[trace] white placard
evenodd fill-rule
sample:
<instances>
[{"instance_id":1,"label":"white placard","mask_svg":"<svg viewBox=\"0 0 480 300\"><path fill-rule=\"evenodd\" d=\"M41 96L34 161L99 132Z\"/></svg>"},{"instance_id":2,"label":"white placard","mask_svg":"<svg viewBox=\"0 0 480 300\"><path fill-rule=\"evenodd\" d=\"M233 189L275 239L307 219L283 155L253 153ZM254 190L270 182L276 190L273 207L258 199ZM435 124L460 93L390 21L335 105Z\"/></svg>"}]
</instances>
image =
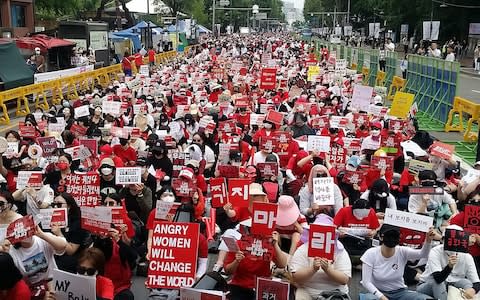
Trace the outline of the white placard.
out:
<instances>
[{"instance_id":1,"label":"white placard","mask_svg":"<svg viewBox=\"0 0 480 300\"><path fill-rule=\"evenodd\" d=\"M103 101L102 104L102 111L104 114L119 115L122 103L121 102L113 101Z\"/></svg>"},{"instance_id":2,"label":"white placard","mask_svg":"<svg viewBox=\"0 0 480 300\"><path fill-rule=\"evenodd\" d=\"M314 177L313 180L313 202L319 205L335 205L334 192L334 182L332 177Z\"/></svg>"},{"instance_id":3,"label":"white placard","mask_svg":"<svg viewBox=\"0 0 480 300\"><path fill-rule=\"evenodd\" d=\"M74 110L74 117L77 119L86 116L90 116L89 105L81 105L83 106L76 107Z\"/></svg>"},{"instance_id":4,"label":"white placard","mask_svg":"<svg viewBox=\"0 0 480 300\"><path fill-rule=\"evenodd\" d=\"M39 221L40 219L42 229L46 230L51 229L51 223L53 212L64 211L63 213L65 217L65 226L60 226L60 228L64 228L68 227L68 217L67 208L49 208L45 209L40 209L38 217Z\"/></svg>"},{"instance_id":5,"label":"white placard","mask_svg":"<svg viewBox=\"0 0 480 300\"><path fill-rule=\"evenodd\" d=\"M307 145L307 151L312 151L316 150L317 151L326 153L330 152L330 137L328 136L322 136L310 135L308 136Z\"/></svg>"},{"instance_id":6,"label":"white placard","mask_svg":"<svg viewBox=\"0 0 480 300\"><path fill-rule=\"evenodd\" d=\"M335 69L343 74L344 72L346 73L347 64L347 60L345 59L336 59L335 65Z\"/></svg>"},{"instance_id":7,"label":"white placard","mask_svg":"<svg viewBox=\"0 0 480 300\"><path fill-rule=\"evenodd\" d=\"M149 66L147 65L141 65L139 71L140 74L147 76L149 76Z\"/></svg>"},{"instance_id":8,"label":"white placard","mask_svg":"<svg viewBox=\"0 0 480 300\"><path fill-rule=\"evenodd\" d=\"M55 294L55 299L58 300L85 299L96 299L96 276L87 276L76 274L74 274L56 269L54 269L52 273L53 275L53 280L52 282Z\"/></svg>"},{"instance_id":9,"label":"white placard","mask_svg":"<svg viewBox=\"0 0 480 300\"><path fill-rule=\"evenodd\" d=\"M15 154L18 153L18 148L19 142L8 142L6 151L4 152L3 156L10 156Z\"/></svg>"},{"instance_id":10,"label":"white placard","mask_svg":"<svg viewBox=\"0 0 480 300\"><path fill-rule=\"evenodd\" d=\"M433 41L438 40L439 33L440 21L434 21L432 22L428 21L424 21L423 24L423 39Z\"/></svg>"},{"instance_id":11,"label":"white placard","mask_svg":"<svg viewBox=\"0 0 480 300\"><path fill-rule=\"evenodd\" d=\"M384 219L384 224L389 224L395 226L423 232L428 232L433 225L433 218L431 217L413 213L405 212L397 210L386 208Z\"/></svg>"},{"instance_id":12,"label":"white placard","mask_svg":"<svg viewBox=\"0 0 480 300\"><path fill-rule=\"evenodd\" d=\"M108 32L106 31L90 31L90 46L94 51L99 50L103 50L108 49Z\"/></svg>"},{"instance_id":13,"label":"white placard","mask_svg":"<svg viewBox=\"0 0 480 300\"><path fill-rule=\"evenodd\" d=\"M82 206L80 207L81 211L81 215L82 219L88 219L97 223L112 223L112 207L101 206L93 207Z\"/></svg>"},{"instance_id":14,"label":"white placard","mask_svg":"<svg viewBox=\"0 0 480 300\"><path fill-rule=\"evenodd\" d=\"M352 107L356 108L360 111L368 112L370 104L373 93L373 87L366 86L360 85L355 85L353 90L352 101Z\"/></svg>"},{"instance_id":15,"label":"white placard","mask_svg":"<svg viewBox=\"0 0 480 300\"><path fill-rule=\"evenodd\" d=\"M264 119L265 119L265 115L263 114L259 114L251 113L250 116L250 125L256 125L260 126L262 124Z\"/></svg>"},{"instance_id":16,"label":"white placard","mask_svg":"<svg viewBox=\"0 0 480 300\"><path fill-rule=\"evenodd\" d=\"M140 184L141 182L141 168L137 167L119 167L121 168L116 168L115 181L116 185L129 184Z\"/></svg>"},{"instance_id":17,"label":"white placard","mask_svg":"<svg viewBox=\"0 0 480 300\"><path fill-rule=\"evenodd\" d=\"M167 217L169 213L174 205L178 205L178 203L162 201L157 199L156 204L155 219L160 220L167 220Z\"/></svg>"},{"instance_id":18,"label":"white placard","mask_svg":"<svg viewBox=\"0 0 480 300\"><path fill-rule=\"evenodd\" d=\"M28 186L28 182L32 174L42 174L42 172L40 171L19 171L18 174L16 184L16 189L19 190L24 189Z\"/></svg>"}]
</instances>

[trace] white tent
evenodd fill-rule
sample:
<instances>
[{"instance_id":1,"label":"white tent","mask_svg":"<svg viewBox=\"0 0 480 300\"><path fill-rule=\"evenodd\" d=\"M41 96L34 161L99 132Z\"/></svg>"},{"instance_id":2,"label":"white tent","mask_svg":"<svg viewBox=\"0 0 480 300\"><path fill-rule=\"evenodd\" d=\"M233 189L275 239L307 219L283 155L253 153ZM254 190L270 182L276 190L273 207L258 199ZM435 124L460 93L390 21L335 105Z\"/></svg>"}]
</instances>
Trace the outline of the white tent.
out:
<instances>
[{"instance_id":1,"label":"white tent","mask_svg":"<svg viewBox=\"0 0 480 300\"><path fill-rule=\"evenodd\" d=\"M126 5L130 12L136 13L147 14L148 12L151 14L164 13L168 13L172 10L161 1L149 0L131 0L131 1L126 4ZM148 5L149 7L146 6Z\"/></svg>"}]
</instances>

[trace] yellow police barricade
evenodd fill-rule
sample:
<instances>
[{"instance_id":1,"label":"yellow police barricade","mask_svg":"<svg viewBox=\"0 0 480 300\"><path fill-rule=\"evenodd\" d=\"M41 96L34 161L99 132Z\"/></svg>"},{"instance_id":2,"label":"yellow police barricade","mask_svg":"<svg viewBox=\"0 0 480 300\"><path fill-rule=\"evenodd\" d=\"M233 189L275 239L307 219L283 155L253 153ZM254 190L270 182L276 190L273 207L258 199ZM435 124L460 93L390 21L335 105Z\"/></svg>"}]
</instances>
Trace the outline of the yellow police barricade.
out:
<instances>
[{"instance_id":1,"label":"yellow police barricade","mask_svg":"<svg viewBox=\"0 0 480 300\"><path fill-rule=\"evenodd\" d=\"M36 84L25 86L25 95L23 96L27 96L31 95L35 103L35 109L40 108L45 111L46 110L48 110L49 106L47 100L47 95L46 95L43 83L40 83ZM27 107L17 107L17 111L25 111L29 112L29 110L28 103L22 103L27 105L25 106Z\"/></svg>"},{"instance_id":2,"label":"yellow police barricade","mask_svg":"<svg viewBox=\"0 0 480 300\"><path fill-rule=\"evenodd\" d=\"M0 125L6 125L10 124L10 119L9 117L7 108L5 104L4 99L3 93L0 93L0 108L2 111L0 115Z\"/></svg>"},{"instance_id":3,"label":"yellow police barricade","mask_svg":"<svg viewBox=\"0 0 480 300\"><path fill-rule=\"evenodd\" d=\"M404 88L406 83L406 80L400 77L396 76L394 76L392 82L392 84L390 85L387 97L388 100L393 101L395 94L398 91L403 91Z\"/></svg>"},{"instance_id":4,"label":"yellow police barricade","mask_svg":"<svg viewBox=\"0 0 480 300\"><path fill-rule=\"evenodd\" d=\"M56 105L61 104L62 100L64 99L63 94L62 88L62 84L60 79L49 81L43 83L44 91L48 99L48 93L50 93L51 97L51 101L53 105Z\"/></svg>"},{"instance_id":5,"label":"yellow police barricade","mask_svg":"<svg viewBox=\"0 0 480 300\"><path fill-rule=\"evenodd\" d=\"M471 132L472 127L473 123L478 121L480 116L480 105L460 97L455 97L454 99L453 108L450 110L445 128L445 132L462 132L465 130L464 134L464 141L469 142L475 142L478 138L477 133ZM467 122L466 130L464 124L464 115L466 114L471 115ZM459 121L458 124L453 124L453 119L457 113Z\"/></svg>"},{"instance_id":6,"label":"yellow police barricade","mask_svg":"<svg viewBox=\"0 0 480 300\"><path fill-rule=\"evenodd\" d=\"M368 77L370 70L370 69L366 67L362 67L363 80L363 84L368 85Z\"/></svg>"},{"instance_id":7,"label":"yellow police barricade","mask_svg":"<svg viewBox=\"0 0 480 300\"><path fill-rule=\"evenodd\" d=\"M7 103L9 101L16 99L17 101L17 105L16 116L24 116L30 113L28 106L28 99L24 96L25 94L25 88L23 87L18 87L13 89L12 89L2 92L3 96L3 103ZM26 109L24 110L18 109L22 107L26 107Z\"/></svg>"},{"instance_id":8,"label":"yellow police barricade","mask_svg":"<svg viewBox=\"0 0 480 300\"><path fill-rule=\"evenodd\" d=\"M375 85L378 86L384 86L385 82L386 74L386 72L382 71L378 70L380 71L377 71L377 77L376 75Z\"/></svg>"}]
</instances>

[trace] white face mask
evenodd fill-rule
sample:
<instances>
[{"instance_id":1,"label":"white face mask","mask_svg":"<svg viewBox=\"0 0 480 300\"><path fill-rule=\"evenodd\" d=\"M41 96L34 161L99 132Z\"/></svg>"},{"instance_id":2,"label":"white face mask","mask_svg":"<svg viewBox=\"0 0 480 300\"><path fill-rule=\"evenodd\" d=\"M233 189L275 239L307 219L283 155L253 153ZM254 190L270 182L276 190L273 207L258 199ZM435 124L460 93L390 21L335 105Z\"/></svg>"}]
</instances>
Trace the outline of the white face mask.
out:
<instances>
[{"instance_id":1,"label":"white face mask","mask_svg":"<svg viewBox=\"0 0 480 300\"><path fill-rule=\"evenodd\" d=\"M369 215L370 211L370 209L353 209L353 214L356 219L361 220L365 218Z\"/></svg>"},{"instance_id":2,"label":"white face mask","mask_svg":"<svg viewBox=\"0 0 480 300\"><path fill-rule=\"evenodd\" d=\"M312 103L313 103L317 100L316 99L312 97L313 98L309 98L309 102Z\"/></svg>"},{"instance_id":3,"label":"white face mask","mask_svg":"<svg viewBox=\"0 0 480 300\"><path fill-rule=\"evenodd\" d=\"M264 128L267 129L271 129L272 128L272 124L266 123L264 123Z\"/></svg>"},{"instance_id":4,"label":"white face mask","mask_svg":"<svg viewBox=\"0 0 480 300\"><path fill-rule=\"evenodd\" d=\"M346 168L347 171L356 171L356 168L350 165L347 165Z\"/></svg>"},{"instance_id":5,"label":"white face mask","mask_svg":"<svg viewBox=\"0 0 480 300\"><path fill-rule=\"evenodd\" d=\"M170 195L162 197L162 201L166 202L170 202L170 203L175 201L175 197Z\"/></svg>"},{"instance_id":6,"label":"white face mask","mask_svg":"<svg viewBox=\"0 0 480 300\"><path fill-rule=\"evenodd\" d=\"M374 136L379 136L380 134L380 130L371 130L371 135Z\"/></svg>"},{"instance_id":7,"label":"white face mask","mask_svg":"<svg viewBox=\"0 0 480 300\"><path fill-rule=\"evenodd\" d=\"M237 143L241 140L240 139L239 137L236 137L232 138L232 141L235 143Z\"/></svg>"}]
</instances>

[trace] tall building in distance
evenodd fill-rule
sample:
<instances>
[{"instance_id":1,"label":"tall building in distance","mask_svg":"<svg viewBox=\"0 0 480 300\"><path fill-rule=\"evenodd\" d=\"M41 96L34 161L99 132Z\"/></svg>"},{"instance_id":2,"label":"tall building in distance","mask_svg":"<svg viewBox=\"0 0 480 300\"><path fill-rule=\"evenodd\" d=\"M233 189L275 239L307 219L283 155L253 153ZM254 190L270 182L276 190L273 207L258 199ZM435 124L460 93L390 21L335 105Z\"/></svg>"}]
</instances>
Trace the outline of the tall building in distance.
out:
<instances>
[{"instance_id":1,"label":"tall building in distance","mask_svg":"<svg viewBox=\"0 0 480 300\"><path fill-rule=\"evenodd\" d=\"M291 1L284 0L283 5L282 12L283 12L285 16L286 22L290 25L296 21L303 21L304 19L302 11L300 8L296 8L294 2L292 2L296 0L289 0Z\"/></svg>"},{"instance_id":2,"label":"tall building in distance","mask_svg":"<svg viewBox=\"0 0 480 300\"><path fill-rule=\"evenodd\" d=\"M34 33L34 0L0 0L0 37L22 37L29 33Z\"/></svg>"}]
</instances>

